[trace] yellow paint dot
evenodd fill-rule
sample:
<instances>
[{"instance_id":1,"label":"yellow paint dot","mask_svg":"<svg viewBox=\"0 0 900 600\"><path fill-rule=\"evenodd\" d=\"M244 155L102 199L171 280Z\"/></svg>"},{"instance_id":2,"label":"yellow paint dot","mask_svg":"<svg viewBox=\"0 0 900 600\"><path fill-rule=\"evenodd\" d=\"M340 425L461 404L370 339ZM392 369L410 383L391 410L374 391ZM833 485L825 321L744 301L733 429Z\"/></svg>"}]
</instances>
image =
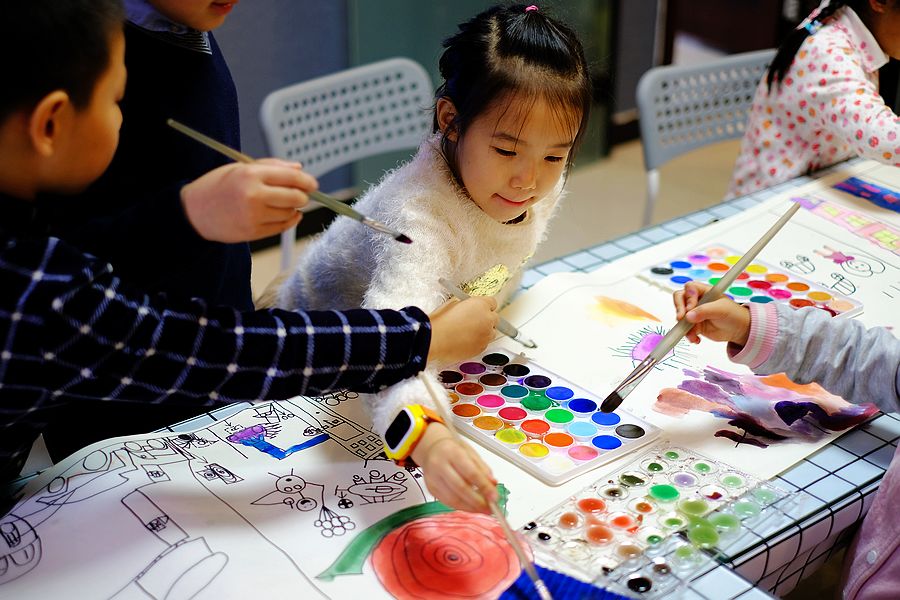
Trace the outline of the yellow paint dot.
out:
<instances>
[{"instance_id":1,"label":"yellow paint dot","mask_svg":"<svg viewBox=\"0 0 900 600\"><path fill-rule=\"evenodd\" d=\"M747 272L753 274L759 274L766 273L768 269L765 266L757 264L750 264L746 269Z\"/></svg>"},{"instance_id":2,"label":"yellow paint dot","mask_svg":"<svg viewBox=\"0 0 900 600\"><path fill-rule=\"evenodd\" d=\"M766 280L773 283L779 283L783 282L788 281L789 277L786 275L779 273L771 273L766 276Z\"/></svg>"},{"instance_id":3,"label":"yellow paint dot","mask_svg":"<svg viewBox=\"0 0 900 600\"><path fill-rule=\"evenodd\" d=\"M521 445L518 450L523 455L530 458L541 458L546 457L549 453L549 448L541 444L533 442L529 442Z\"/></svg>"},{"instance_id":4,"label":"yellow paint dot","mask_svg":"<svg viewBox=\"0 0 900 600\"><path fill-rule=\"evenodd\" d=\"M813 300L819 302L824 302L829 300L833 297L831 295L825 292L819 291L812 291L807 294L808 297Z\"/></svg>"},{"instance_id":5,"label":"yellow paint dot","mask_svg":"<svg viewBox=\"0 0 900 600\"><path fill-rule=\"evenodd\" d=\"M730 255L732 256L728 256L723 259L726 263L733 265L740 260L741 256Z\"/></svg>"}]
</instances>

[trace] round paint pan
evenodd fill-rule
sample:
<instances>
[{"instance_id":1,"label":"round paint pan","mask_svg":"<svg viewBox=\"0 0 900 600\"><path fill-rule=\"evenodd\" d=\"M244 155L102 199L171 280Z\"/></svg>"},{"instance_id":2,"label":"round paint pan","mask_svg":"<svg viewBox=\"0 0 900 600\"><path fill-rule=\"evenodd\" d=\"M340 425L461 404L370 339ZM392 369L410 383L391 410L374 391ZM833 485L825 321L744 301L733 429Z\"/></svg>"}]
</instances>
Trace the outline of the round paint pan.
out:
<instances>
[{"instance_id":1,"label":"round paint pan","mask_svg":"<svg viewBox=\"0 0 900 600\"><path fill-rule=\"evenodd\" d=\"M535 374L527 376L522 379L521 384L533 391L541 391L546 389L551 385L552 381L548 376Z\"/></svg>"},{"instance_id":2,"label":"round paint pan","mask_svg":"<svg viewBox=\"0 0 900 600\"><path fill-rule=\"evenodd\" d=\"M530 441L520 445L517 450L520 455L533 462L537 462L543 460L549 455L550 451L548 447L538 442Z\"/></svg>"},{"instance_id":3,"label":"round paint pan","mask_svg":"<svg viewBox=\"0 0 900 600\"><path fill-rule=\"evenodd\" d=\"M510 385L506 385L499 390L501 395L509 402L518 403L520 402L529 395L529 391L524 386L514 384Z\"/></svg>"},{"instance_id":4,"label":"round paint pan","mask_svg":"<svg viewBox=\"0 0 900 600\"><path fill-rule=\"evenodd\" d=\"M459 383L463 381L464 377L460 372L452 370L444 370L439 373L438 378L443 386L448 389L452 389Z\"/></svg>"},{"instance_id":5,"label":"round paint pan","mask_svg":"<svg viewBox=\"0 0 900 600\"><path fill-rule=\"evenodd\" d=\"M543 416L553 428L560 429L564 429L575 420L572 412L566 409L560 408L551 408L545 412Z\"/></svg>"},{"instance_id":6,"label":"round paint pan","mask_svg":"<svg viewBox=\"0 0 900 600\"><path fill-rule=\"evenodd\" d=\"M499 410L498 415L504 422L512 426L518 426L522 424L528 416L525 410L517 406L505 406Z\"/></svg>"},{"instance_id":7,"label":"round paint pan","mask_svg":"<svg viewBox=\"0 0 900 600\"><path fill-rule=\"evenodd\" d=\"M506 355L502 353L491 353L482 357L481 362L490 370L498 371L510 362L510 358Z\"/></svg>"},{"instance_id":8,"label":"round paint pan","mask_svg":"<svg viewBox=\"0 0 900 600\"><path fill-rule=\"evenodd\" d=\"M456 417L465 421L471 421L482 414L481 408L473 404L460 402L454 405L451 409L455 417Z\"/></svg>"},{"instance_id":9,"label":"round paint pan","mask_svg":"<svg viewBox=\"0 0 900 600\"><path fill-rule=\"evenodd\" d=\"M591 417L592 422L602 428L611 428L617 425L621 422L621 417L615 413L611 413L595 412Z\"/></svg>"},{"instance_id":10,"label":"round paint pan","mask_svg":"<svg viewBox=\"0 0 900 600\"><path fill-rule=\"evenodd\" d=\"M479 362L466 362L458 365L458 370L468 379L476 379L486 372L487 368L485 365Z\"/></svg>"},{"instance_id":11,"label":"round paint pan","mask_svg":"<svg viewBox=\"0 0 900 600\"><path fill-rule=\"evenodd\" d=\"M569 457L577 463L585 463L599 457L599 451L592 447L584 445L574 445L568 449L567 453Z\"/></svg>"},{"instance_id":12,"label":"round paint pan","mask_svg":"<svg viewBox=\"0 0 900 600\"><path fill-rule=\"evenodd\" d=\"M543 439L544 444L548 446L551 450L562 451L567 451L574 443L574 439L568 434L561 432L552 432L545 435Z\"/></svg>"},{"instance_id":13,"label":"round paint pan","mask_svg":"<svg viewBox=\"0 0 900 600\"><path fill-rule=\"evenodd\" d=\"M526 442L527 438L524 433L517 429L511 428L505 428L496 432L495 436L495 440L503 447L514 449Z\"/></svg>"},{"instance_id":14,"label":"round paint pan","mask_svg":"<svg viewBox=\"0 0 900 600\"><path fill-rule=\"evenodd\" d=\"M476 430L487 435L494 436L496 432L504 427L503 421L496 416L488 415L482 415L475 418L472 423Z\"/></svg>"},{"instance_id":15,"label":"round paint pan","mask_svg":"<svg viewBox=\"0 0 900 600\"><path fill-rule=\"evenodd\" d=\"M573 398L567 403L566 408L572 412L577 418L587 418L592 417L599 407L596 402L592 400L584 398Z\"/></svg>"},{"instance_id":16,"label":"round paint pan","mask_svg":"<svg viewBox=\"0 0 900 600\"><path fill-rule=\"evenodd\" d=\"M542 439L544 435L550 431L550 424L541 419L530 419L523 422L520 427L523 432L530 438L535 439Z\"/></svg>"},{"instance_id":17,"label":"round paint pan","mask_svg":"<svg viewBox=\"0 0 900 600\"><path fill-rule=\"evenodd\" d=\"M519 377L525 377L530 373L530 369L526 366L522 364L516 363L512 363L505 365L502 369L502 371L506 376L518 378Z\"/></svg>"},{"instance_id":18,"label":"round paint pan","mask_svg":"<svg viewBox=\"0 0 900 600\"><path fill-rule=\"evenodd\" d=\"M478 381L487 391L496 391L507 385L507 378L501 374L497 373L486 373L479 378Z\"/></svg>"},{"instance_id":19,"label":"round paint pan","mask_svg":"<svg viewBox=\"0 0 900 600\"><path fill-rule=\"evenodd\" d=\"M494 413L501 409L505 404L504 399L500 396L493 394L484 394L477 398L476 403L485 413Z\"/></svg>"},{"instance_id":20,"label":"round paint pan","mask_svg":"<svg viewBox=\"0 0 900 600\"><path fill-rule=\"evenodd\" d=\"M464 382L457 384L454 390L463 400L473 400L484 392L484 387L475 382L469 381L464 381Z\"/></svg>"}]
</instances>

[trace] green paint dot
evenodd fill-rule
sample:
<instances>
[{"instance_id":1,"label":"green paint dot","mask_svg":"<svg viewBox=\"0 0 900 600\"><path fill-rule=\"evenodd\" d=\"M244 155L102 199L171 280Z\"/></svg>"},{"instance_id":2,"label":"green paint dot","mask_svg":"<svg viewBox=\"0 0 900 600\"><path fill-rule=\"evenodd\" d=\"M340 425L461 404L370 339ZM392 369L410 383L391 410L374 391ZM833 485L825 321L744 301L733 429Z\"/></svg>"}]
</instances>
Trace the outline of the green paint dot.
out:
<instances>
[{"instance_id":1,"label":"green paint dot","mask_svg":"<svg viewBox=\"0 0 900 600\"><path fill-rule=\"evenodd\" d=\"M752 492L752 495L758 500L764 504L770 504L775 501L778 497L777 493L769 489L765 488L758 488Z\"/></svg>"},{"instance_id":2,"label":"green paint dot","mask_svg":"<svg viewBox=\"0 0 900 600\"><path fill-rule=\"evenodd\" d=\"M549 410L544 414L547 421L558 424L563 424L571 422L574 418L573 413L565 409L554 408L554 409Z\"/></svg>"},{"instance_id":3,"label":"green paint dot","mask_svg":"<svg viewBox=\"0 0 900 600\"><path fill-rule=\"evenodd\" d=\"M716 527L721 533L731 533L740 529L740 520L735 516L728 513L714 513L708 517L709 523Z\"/></svg>"},{"instance_id":4,"label":"green paint dot","mask_svg":"<svg viewBox=\"0 0 900 600\"><path fill-rule=\"evenodd\" d=\"M708 280L709 284L714 286L715 285L722 279L718 277L713 277Z\"/></svg>"},{"instance_id":5,"label":"green paint dot","mask_svg":"<svg viewBox=\"0 0 900 600\"><path fill-rule=\"evenodd\" d=\"M650 534L646 539L647 543L651 545L656 545L660 543L663 539L662 536L655 534Z\"/></svg>"},{"instance_id":6,"label":"green paint dot","mask_svg":"<svg viewBox=\"0 0 900 600\"><path fill-rule=\"evenodd\" d=\"M687 537L692 543L701 548L709 548L714 546L719 540L719 535L717 531L713 526L706 524L702 524L691 527L687 533Z\"/></svg>"},{"instance_id":7,"label":"green paint dot","mask_svg":"<svg viewBox=\"0 0 900 600\"><path fill-rule=\"evenodd\" d=\"M733 510L737 516L743 519L751 518L759 515L761 511L759 505L754 502L744 501L734 503Z\"/></svg>"},{"instance_id":8,"label":"green paint dot","mask_svg":"<svg viewBox=\"0 0 900 600\"><path fill-rule=\"evenodd\" d=\"M693 465L695 470L701 473L708 473L713 469L709 464L702 462L698 462Z\"/></svg>"},{"instance_id":9,"label":"green paint dot","mask_svg":"<svg viewBox=\"0 0 900 600\"><path fill-rule=\"evenodd\" d=\"M703 514L710 508L707 502L701 499L684 499L679 504L679 510L687 515L698 516Z\"/></svg>"},{"instance_id":10,"label":"green paint dot","mask_svg":"<svg viewBox=\"0 0 900 600\"><path fill-rule=\"evenodd\" d=\"M693 560L696 555L696 551L693 547L687 546L682 546L677 548L674 554L678 558L682 560Z\"/></svg>"},{"instance_id":11,"label":"green paint dot","mask_svg":"<svg viewBox=\"0 0 900 600\"><path fill-rule=\"evenodd\" d=\"M627 473L620 476L620 482L627 486L634 487L638 487L643 485L647 482L644 479L634 474Z\"/></svg>"},{"instance_id":12,"label":"green paint dot","mask_svg":"<svg viewBox=\"0 0 900 600\"><path fill-rule=\"evenodd\" d=\"M551 404L550 400L545 397L541 397L529 396L522 401L522 404L526 409L538 412L547 410Z\"/></svg>"},{"instance_id":13,"label":"green paint dot","mask_svg":"<svg viewBox=\"0 0 900 600\"><path fill-rule=\"evenodd\" d=\"M679 496L678 490L673 486L665 484L653 485L649 490L649 495L653 498L663 502L670 502L676 500Z\"/></svg>"},{"instance_id":14,"label":"green paint dot","mask_svg":"<svg viewBox=\"0 0 900 600\"><path fill-rule=\"evenodd\" d=\"M676 528L680 527L684 525L684 521L677 517L669 517L663 520L663 525L669 528Z\"/></svg>"},{"instance_id":15,"label":"green paint dot","mask_svg":"<svg viewBox=\"0 0 900 600\"><path fill-rule=\"evenodd\" d=\"M740 286L735 286L728 289L729 293L734 294L732 295L746 297L752 295L753 291L749 288Z\"/></svg>"},{"instance_id":16,"label":"green paint dot","mask_svg":"<svg viewBox=\"0 0 900 600\"><path fill-rule=\"evenodd\" d=\"M656 462L652 462L647 465L647 471L652 472L660 472L664 470L664 466L661 464Z\"/></svg>"},{"instance_id":17,"label":"green paint dot","mask_svg":"<svg viewBox=\"0 0 900 600\"><path fill-rule=\"evenodd\" d=\"M668 451L665 453L665 457L669 459L674 460L679 458L679 454L677 452L673 451Z\"/></svg>"},{"instance_id":18,"label":"green paint dot","mask_svg":"<svg viewBox=\"0 0 900 600\"><path fill-rule=\"evenodd\" d=\"M728 475L722 478L722 482L725 486L734 488L742 486L744 482L742 478L736 475Z\"/></svg>"}]
</instances>

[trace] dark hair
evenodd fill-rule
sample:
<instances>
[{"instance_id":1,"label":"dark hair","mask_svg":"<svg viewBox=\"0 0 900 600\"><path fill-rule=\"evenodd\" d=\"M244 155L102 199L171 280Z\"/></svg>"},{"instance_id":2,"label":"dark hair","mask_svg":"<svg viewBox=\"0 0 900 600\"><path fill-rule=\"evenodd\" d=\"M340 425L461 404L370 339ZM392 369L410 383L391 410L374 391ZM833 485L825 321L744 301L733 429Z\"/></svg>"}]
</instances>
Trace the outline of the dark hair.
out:
<instances>
[{"instance_id":1,"label":"dark hair","mask_svg":"<svg viewBox=\"0 0 900 600\"><path fill-rule=\"evenodd\" d=\"M767 72L767 84L770 92L774 82L780 84L790 67L798 51L803 43L811 34L806 28L799 28L791 32L779 48ZM849 6L859 13L865 3L865 0L831 0L827 6L823 8L816 18L818 22L823 22L830 17L839 9L845 6Z\"/></svg>"},{"instance_id":2,"label":"dark hair","mask_svg":"<svg viewBox=\"0 0 900 600\"><path fill-rule=\"evenodd\" d=\"M572 150L566 163L569 167L587 126L592 98L591 84L582 46L576 35L570 28L546 15L542 9L526 11L526 4L492 7L459 26L459 32L443 41L444 51L438 64L444 81L436 90L436 98L446 97L452 101L457 114L448 128L461 137L476 118L498 100L511 93L523 93L535 99L543 97L554 110L581 114ZM443 153L454 175L460 179L454 146L445 131L441 144ZM439 130L436 113L432 130Z\"/></svg>"},{"instance_id":3,"label":"dark hair","mask_svg":"<svg viewBox=\"0 0 900 600\"><path fill-rule=\"evenodd\" d=\"M76 108L83 108L89 104L97 81L109 66L111 34L124 23L124 12L120 0L0 0L0 56L3 81L0 87L0 123L16 111L33 105L50 92L61 89L67 92Z\"/></svg>"}]
</instances>

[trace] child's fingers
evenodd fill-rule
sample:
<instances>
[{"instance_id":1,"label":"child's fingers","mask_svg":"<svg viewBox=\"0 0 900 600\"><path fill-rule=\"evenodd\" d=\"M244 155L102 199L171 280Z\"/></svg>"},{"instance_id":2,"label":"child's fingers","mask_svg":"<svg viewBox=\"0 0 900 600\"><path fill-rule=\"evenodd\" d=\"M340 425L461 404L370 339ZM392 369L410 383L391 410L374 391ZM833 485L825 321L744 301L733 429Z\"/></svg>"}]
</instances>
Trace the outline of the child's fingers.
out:
<instances>
[{"instance_id":1,"label":"child's fingers","mask_svg":"<svg viewBox=\"0 0 900 600\"><path fill-rule=\"evenodd\" d=\"M491 481L490 472L489 468L476 456L469 455L466 459L457 461L454 465L456 471L465 482L471 487L476 488L483 498L488 501L492 501L496 500L497 493L495 488Z\"/></svg>"},{"instance_id":2,"label":"child's fingers","mask_svg":"<svg viewBox=\"0 0 900 600\"><path fill-rule=\"evenodd\" d=\"M673 302L675 306L676 312L676 319L679 320L683 318L685 313L684 290L677 290L673 295Z\"/></svg>"},{"instance_id":3,"label":"child's fingers","mask_svg":"<svg viewBox=\"0 0 900 600\"><path fill-rule=\"evenodd\" d=\"M476 490L458 474L454 466L447 465L451 468L447 468L441 477L443 488L446 492L448 499L452 499L454 507L473 512L489 512L489 508L485 502L483 495Z\"/></svg>"}]
</instances>

